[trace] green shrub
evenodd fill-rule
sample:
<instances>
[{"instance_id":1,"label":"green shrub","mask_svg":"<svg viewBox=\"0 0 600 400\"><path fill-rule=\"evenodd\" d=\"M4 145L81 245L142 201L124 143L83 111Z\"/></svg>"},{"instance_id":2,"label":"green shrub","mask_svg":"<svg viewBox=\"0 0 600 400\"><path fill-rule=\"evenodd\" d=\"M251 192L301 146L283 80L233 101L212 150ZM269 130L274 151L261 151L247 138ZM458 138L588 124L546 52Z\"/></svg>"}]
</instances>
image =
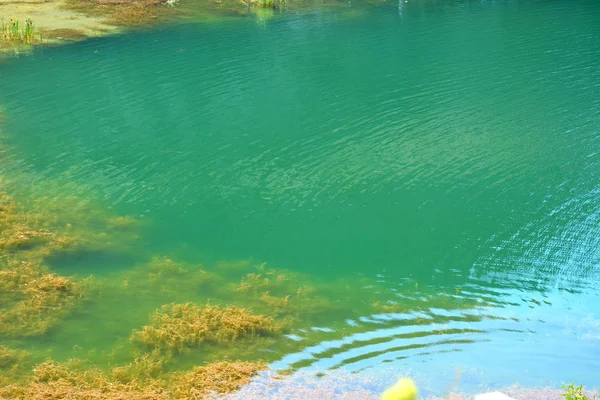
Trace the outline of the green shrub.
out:
<instances>
[{"instance_id":1,"label":"green shrub","mask_svg":"<svg viewBox=\"0 0 600 400\"><path fill-rule=\"evenodd\" d=\"M595 400L598 398L595 396L592 398L586 396L583 392L583 385L575 386L573 382L569 385L563 385L562 387L565 391L563 397L567 400Z\"/></svg>"}]
</instances>

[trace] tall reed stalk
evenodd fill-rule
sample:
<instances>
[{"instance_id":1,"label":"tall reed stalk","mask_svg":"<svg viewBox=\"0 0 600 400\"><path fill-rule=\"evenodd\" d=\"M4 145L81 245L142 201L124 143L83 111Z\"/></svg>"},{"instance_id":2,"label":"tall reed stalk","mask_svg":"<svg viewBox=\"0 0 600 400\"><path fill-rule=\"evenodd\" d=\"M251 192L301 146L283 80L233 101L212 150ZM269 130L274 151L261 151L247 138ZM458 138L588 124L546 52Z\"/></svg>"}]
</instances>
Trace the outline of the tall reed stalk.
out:
<instances>
[{"instance_id":1,"label":"tall reed stalk","mask_svg":"<svg viewBox=\"0 0 600 400\"><path fill-rule=\"evenodd\" d=\"M23 27L22 28L17 18L11 18L8 22L2 21L0 25L0 39L5 41L20 42L31 44L37 41L41 41L41 34L36 38L36 30L31 19L27 18Z\"/></svg>"}]
</instances>

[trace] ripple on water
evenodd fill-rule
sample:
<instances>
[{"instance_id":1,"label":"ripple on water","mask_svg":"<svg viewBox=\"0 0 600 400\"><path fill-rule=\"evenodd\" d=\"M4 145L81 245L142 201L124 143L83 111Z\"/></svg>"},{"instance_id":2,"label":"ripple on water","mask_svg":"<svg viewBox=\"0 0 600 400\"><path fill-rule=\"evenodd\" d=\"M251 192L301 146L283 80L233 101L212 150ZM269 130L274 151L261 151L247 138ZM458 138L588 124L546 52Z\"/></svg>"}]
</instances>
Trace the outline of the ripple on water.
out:
<instances>
[{"instance_id":1,"label":"ripple on water","mask_svg":"<svg viewBox=\"0 0 600 400\"><path fill-rule=\"evenodd\" d=\"M347 19L337 12L279 18L259 26L253 21L231 21L215 26L176 25L160 31L138 32L39 52L1 65L0 102L4 110L0 174L16 177L25 169L42 195L71 189L93 195L106 206L153 222L145 226L138 253L182 254L189 259L257 259L305 272L325 281L359 273L378 278L382 302L365 312L364 298L336 300L358 314L290 333L291 350L271 366L277 369L328 370L376 373L387 365L426 376L433 370L453 376L455 366L473 368L471 387L487 379L497 382L553 383L563 379L591 383L598 368L598 341L593 329L598 318L599 238L600 115L599 6L593 1L537 2L413 2L366 8L361 18ZM446 307L435 304L437 293L451 293L455 302ZM65 183L54 187L40 184L52 178ZM108 258L101 263L127 264L129 260ZM393 306L405 302L414 308L398 311ZM18 183L9 187L14 193L24 189Z\"/></svg>"}]
</instances>

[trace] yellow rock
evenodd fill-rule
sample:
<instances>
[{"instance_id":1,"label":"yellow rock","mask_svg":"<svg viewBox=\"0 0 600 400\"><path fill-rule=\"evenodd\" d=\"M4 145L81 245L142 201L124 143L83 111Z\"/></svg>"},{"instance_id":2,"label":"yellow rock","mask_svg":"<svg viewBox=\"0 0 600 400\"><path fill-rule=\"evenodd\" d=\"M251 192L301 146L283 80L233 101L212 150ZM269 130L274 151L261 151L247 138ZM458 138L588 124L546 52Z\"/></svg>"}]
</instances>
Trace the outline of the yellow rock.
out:
<instances>
[{"instance_id":1,"label":"yellow rock","mask_svg":"<svg viewBox=\"0 0 600 400\"><path fill-rule=\"evenodd\" d=\"M386 390L382 395L380 400L417 400L418 390L412 379L402 378L392 387Z\"/></svg>"}]
</instances>

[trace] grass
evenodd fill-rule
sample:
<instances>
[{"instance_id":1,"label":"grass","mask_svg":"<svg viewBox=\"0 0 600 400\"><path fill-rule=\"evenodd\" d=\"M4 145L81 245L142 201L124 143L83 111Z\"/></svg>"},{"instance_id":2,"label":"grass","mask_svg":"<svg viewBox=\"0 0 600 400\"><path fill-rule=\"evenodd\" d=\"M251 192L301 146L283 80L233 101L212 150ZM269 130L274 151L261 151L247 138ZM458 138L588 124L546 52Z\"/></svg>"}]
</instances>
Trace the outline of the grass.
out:
<instances>
[{"instance_id":1,"label":"grass","mask_svg":"<svg viewBox=\"0 0 600 400\"><path fill-rule=\"evenodd\" d=\"M2 21L1 23L0 38L5 41L16 42L30 44L37 42L42 42L42 34L36 35L36 28L35 28L32 20L28 18L24 21L24 24L20 24L19 20L15 18L11 18L8 22Z\"/></svg>"}]
</instances>

